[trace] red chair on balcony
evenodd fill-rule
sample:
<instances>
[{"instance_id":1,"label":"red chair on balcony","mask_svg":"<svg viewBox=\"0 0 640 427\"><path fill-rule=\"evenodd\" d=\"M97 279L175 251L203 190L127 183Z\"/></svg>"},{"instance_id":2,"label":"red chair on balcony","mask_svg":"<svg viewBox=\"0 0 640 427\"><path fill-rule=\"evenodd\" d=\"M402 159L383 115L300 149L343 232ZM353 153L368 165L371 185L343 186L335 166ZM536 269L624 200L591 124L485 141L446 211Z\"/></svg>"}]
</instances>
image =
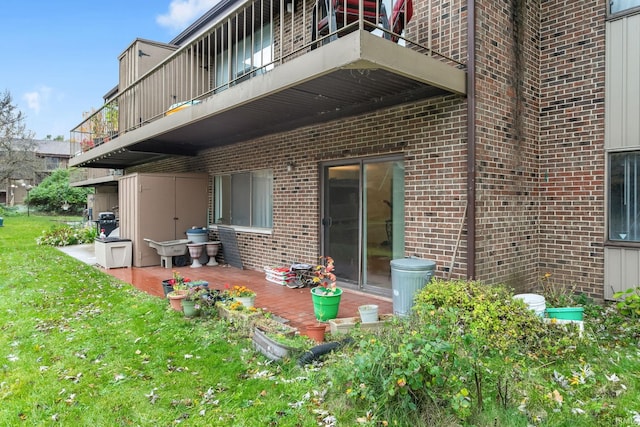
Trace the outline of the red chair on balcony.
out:
<instances>
[{"instance_id":1,"label":"red chair on balcony","mask_svg":"<svg viewBox=\"0 0 640 427\"><path fill-rule=\"evenodd\" d=\"M401 35L406 25L411 19L413 15L413 7L412 0L396 0L396 1L393 7L391 21L391 29L394 34L390 37L393 42L397 42L399 39L398 35Z\"/></svg>"},{"instance_id":2,"label":"red chair on balcony","mask_svg":"<svg viewBox=\"0 0 640 427\"><path fill-rule=\"evenodd\" d=\"M365 30L372 31L382 26L382 28L388 31L390 30L388 16L382 0L318 0L313 12L312 40L331 34L331 41L339 36L352 31L358 28L358 25L351 25L358 22L359 18L359 1L363 2L363 19L365 22ZM385 38L389 39L390 35L385 31ZM345 31L339 31L345 27L350 28Z\"/></svg>"}]
</instances>

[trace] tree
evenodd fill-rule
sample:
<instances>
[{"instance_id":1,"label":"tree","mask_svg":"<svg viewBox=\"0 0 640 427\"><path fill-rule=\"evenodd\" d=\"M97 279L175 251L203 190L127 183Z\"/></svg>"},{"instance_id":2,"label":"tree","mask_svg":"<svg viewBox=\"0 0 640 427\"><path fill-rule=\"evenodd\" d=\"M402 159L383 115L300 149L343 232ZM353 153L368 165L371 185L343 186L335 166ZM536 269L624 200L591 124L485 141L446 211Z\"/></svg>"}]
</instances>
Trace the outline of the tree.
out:
<instances>
[{"instance_id":1,"label":"tree","mask_svg":"<svg viewBox=\"0 0 640 427\"><path fill-rule=\"evenodd\" d=\"M46 178L36 187L30 191L29 198L29 204L43 211L56 213L81 214L87 203L87 195L93 192L92 188L69 187L69 169L56 169L50 176ZM65 202L69 205L66 211L62 208Z\"/></svg>"},{"instance_id":2,"label":"tree","mask_svg":"<svg viewBox=\"0 0 640 427\"><path fill-rule=\"evenodd\" d=\"M10 93L6 91L0 95L0 183L7 182L7 180L31 179L37 168L38 160L35 154L37 143L33 140L34 134L26 129L22 112L14 104Z\"/></svg>"}]
</instances>

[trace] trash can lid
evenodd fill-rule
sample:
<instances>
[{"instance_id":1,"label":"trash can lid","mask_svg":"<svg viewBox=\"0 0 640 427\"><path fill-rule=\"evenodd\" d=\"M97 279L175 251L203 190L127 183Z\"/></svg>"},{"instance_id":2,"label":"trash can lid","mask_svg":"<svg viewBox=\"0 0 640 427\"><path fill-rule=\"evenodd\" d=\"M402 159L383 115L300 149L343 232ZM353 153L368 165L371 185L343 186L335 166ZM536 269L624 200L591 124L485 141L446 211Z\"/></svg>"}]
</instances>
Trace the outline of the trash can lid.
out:
<instances>
[{"instance_id":1,"label":"trash can lid","mask_svg":"<svg viewBox=\"0 0 640 427\"><path fill-rule=\"evenodd\" d=\"M418 258L403 258L401 259L396 259L391 261L391 267L397 269L415 271L423 271L434 270L436 265L435 261Z\"/></svg>"},{"instance_id":2,"label":"trash can lid","mask_svg":"<svg viewBox=\"0 0 640 427\"><path fill-rule=\"evenodd\" d=\"M132 240L130 239L128 239L116 237L108 237L104 238L95 238L95 241L100 242L104 242L108 243L115 242L128 242Z\"/></svg>"},{"instance_id":3,"label":"trash can lid","mask_svg":"<svg viewBox=\"0 0 640 427\"><path fill-rule=\"evenodd\" d=\"M186 234L204 234L208 231L206 229L200 228L193 228L186 231Z\"/></svg>"}]
</instances>

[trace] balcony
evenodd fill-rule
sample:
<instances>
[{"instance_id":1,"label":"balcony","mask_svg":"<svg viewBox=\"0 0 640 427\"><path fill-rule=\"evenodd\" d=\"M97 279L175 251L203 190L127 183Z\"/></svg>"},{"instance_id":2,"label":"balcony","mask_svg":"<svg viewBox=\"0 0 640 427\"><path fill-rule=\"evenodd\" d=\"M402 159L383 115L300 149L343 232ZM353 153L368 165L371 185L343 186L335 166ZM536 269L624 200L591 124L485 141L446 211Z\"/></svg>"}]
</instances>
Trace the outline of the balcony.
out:
<instances>
[{"instance_id":1,"label":"balcony","mask_svg":"<svg viewBox=\"0 0 640 427\"><path fill-rule=\"evenodd\" d=\"M466 0L456 0L445 3L435 0L420 1L413 6L413 19L403 12L407 0L373 2L377 0L321 0L317 3L304 0L292 3L257 0L231 10L235 3L223 1L204 27L193 37L179 46L170 46L164 58L138 78L132 72L137 57L144 59L145 51L131 48L122 55L118 93L102 107L70 132L74 147L70 166L120 169L178 155L193 156L203 150L414 101L451 94L466 95Z\"/></svg>"},{"instance_id":2,"label":"balcony","mask_svg":"<svg viewBox=\"0 0 640 427\"><path fill-rule=\"evenodd\" d=\"M101 185L116 185L118 177L123 176L123 171L120 169L109 169L79 168L75 168L70 170L69 182L72 187L77 187Z\"/></svg>"}]
</instances>

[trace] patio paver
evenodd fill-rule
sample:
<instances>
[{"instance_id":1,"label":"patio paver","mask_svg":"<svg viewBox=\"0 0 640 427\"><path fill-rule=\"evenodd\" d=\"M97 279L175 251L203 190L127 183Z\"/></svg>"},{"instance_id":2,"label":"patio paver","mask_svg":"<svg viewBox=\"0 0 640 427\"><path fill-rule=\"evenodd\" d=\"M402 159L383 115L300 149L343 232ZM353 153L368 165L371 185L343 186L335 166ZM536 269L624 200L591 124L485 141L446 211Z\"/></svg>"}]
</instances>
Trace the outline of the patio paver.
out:
<instances>
[{"instance_id":1,"label":"patio paver","mask_svg":"<svg viewBox=\"0 0 640 427\"><path fill-rule=\"evenodd\" d=\"M163 297L162 281L172 278L172 270L178 271L183 277L187 277L193 280L205 280L209 282L209 288L223 290L225 285L243 285L257 292L256 307L263 308L276 315L289 320L290 325L299 329L302 334L307 324L316 322L309 288L293 289L267 281L263 272L219 265L211 267L192 268L188 266L169 269L160 266L105 269L96 265L100 270L134 286L139 289L152 295ZM391 299L344 288L338 315L340 318L358 316L358 306L366 304L378 304L380 314L393 313L393 307ZM92 257L93 244L80 246L73 248L60 248L66 253L94 266L96 257Z\"/></svg>"}]
</instances>

